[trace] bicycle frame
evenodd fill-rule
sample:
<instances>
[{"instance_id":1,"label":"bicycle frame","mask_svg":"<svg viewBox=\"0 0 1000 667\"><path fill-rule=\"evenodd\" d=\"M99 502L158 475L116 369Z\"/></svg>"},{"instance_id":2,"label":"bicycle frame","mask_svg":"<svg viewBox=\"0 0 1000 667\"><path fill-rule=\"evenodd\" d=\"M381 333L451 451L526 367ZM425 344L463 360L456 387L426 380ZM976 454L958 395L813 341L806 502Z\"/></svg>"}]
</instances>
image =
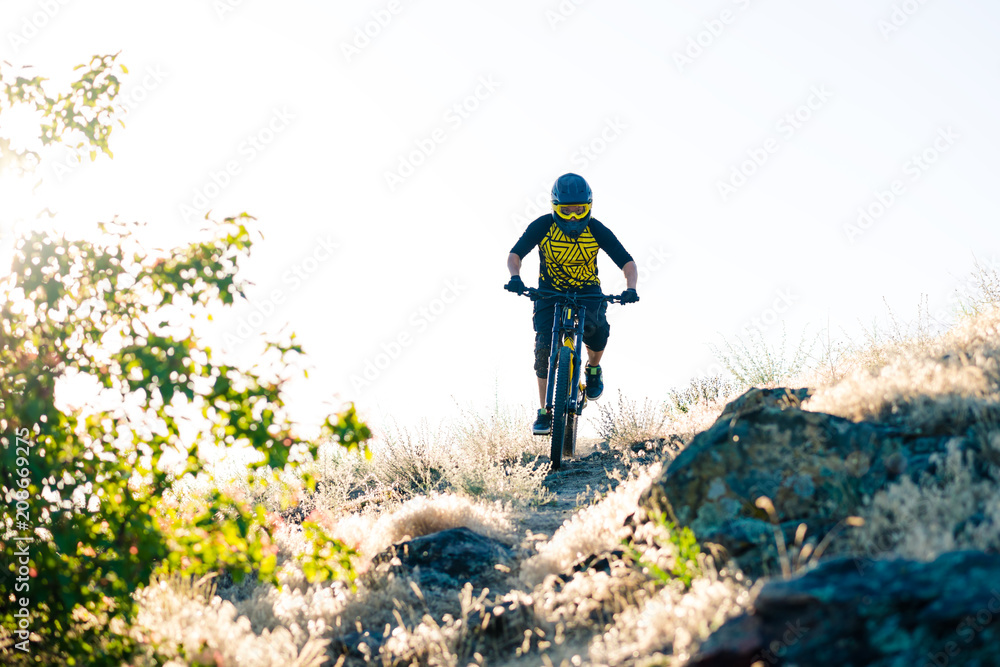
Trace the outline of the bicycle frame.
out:
<instances>
[{"instance_id":1,"label":"bicycle frame","mask_svg":"<svg viewBox=\"0 0 1000 667\"><path fill-rule=\"evenodd\" d=\"M581 352L586 313L586 305L579 303L580 298L571 298L575 295L560 295L572 297L556 304L553 321L546 394L546 409L553 411L555 384L555 378L558 354L561 347L569 347L573 353L573 366L570 387L569 407L575 414L580 415L586 402L585 393L580 401L580 382L582 356Z\"/></svg>"}]
</instances>

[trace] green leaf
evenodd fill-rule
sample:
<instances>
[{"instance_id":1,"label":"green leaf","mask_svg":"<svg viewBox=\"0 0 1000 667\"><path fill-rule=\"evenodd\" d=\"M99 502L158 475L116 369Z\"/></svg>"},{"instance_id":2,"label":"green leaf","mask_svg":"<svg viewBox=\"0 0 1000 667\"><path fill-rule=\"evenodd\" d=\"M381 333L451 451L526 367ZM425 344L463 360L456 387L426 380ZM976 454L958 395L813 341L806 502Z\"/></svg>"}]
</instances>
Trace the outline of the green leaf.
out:
<instances>
[{"instance_id":1,"label":"green leaf","mask_svg":"<svg viewBox=\"0 0 1000 667\"><path fill-rule=\"evenodd\" d=\"M207 443L224 448L253 447L263 458L247 467L266 472L253 488L279 483L269 468L284 468L297 431L284 402L285 380L302 348L293 341L272 345L280 358L272 372L225 366L193 332L173 329L184 317L228 307L240 260L250 255L255 236L246 228L253 217L243 214L218 222L209 239L156 251L143 248L129 224L105 223L97 239L72 240L43 231L30 232L14 243L9 279L0 284L0 331L17 345L0 345L0 368L4 369L0 440L23 426L31 429L34 442L29 484L33 515L46 533L33 546L31 561L39 582L48 582L47 596L32 609L39 664L135 664L136 644L132 634L116 634L116 617L126 629L136 614L135 594L156 572L197 576L226 570L237 580L254 572L263 581L276 582L277 560L263 506L229 497L216 488L189 501L171 494L173 479L163 465L182 440L173 400L205 418L192 426L181 447L188 474L203 471L197 445ZM57 96L42 89L42 78L19 79L23 92L6 87L7 99L24 99L43 113L41 132L50 139L89 148L92 161L99 150L111 154L107 141L111 127L87 118L79 108L88 99L102 110L118 91L106 77L116 55L94 58L68 92ZM64 414L54 401L57 382L71 373L86 373L135 409L136 422L96 403L81 413ZM312 550L302 565L314 580L355 580L354 552L315 526L308 527ZM367 451L371 432L353 407L324 419L323 438L305 444L312 453L330 437L348 449ZM0 475L0 495L10 499L18 492L8 475ZM176 313L182 298L191 299L185 313ZM119 345L106 346L108 338L129 337ZM68 500L81 495L86 510ZM11 628L9 613L0 605L0 614ZM316 481L306 474L303 482L312 490Z\"/></svg>"}]
</instances>

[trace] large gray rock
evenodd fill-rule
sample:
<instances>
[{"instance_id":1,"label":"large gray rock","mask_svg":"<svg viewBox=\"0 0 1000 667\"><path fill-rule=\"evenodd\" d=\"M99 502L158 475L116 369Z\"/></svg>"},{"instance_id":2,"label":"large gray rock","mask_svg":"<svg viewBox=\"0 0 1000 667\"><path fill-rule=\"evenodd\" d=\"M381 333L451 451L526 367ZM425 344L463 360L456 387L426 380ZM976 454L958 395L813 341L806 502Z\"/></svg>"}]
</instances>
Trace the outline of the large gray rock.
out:
<instances>
[{"instance_id":1,"label":"large gray rock","mask_svg":"<svg viewBox=\"0 0 1000 667\"><path fill-rule=\"evenodd\" d=\"M867 666L895 667L931 665L1000 666L1000 555L967 551L946 553L933 562L902 560L873 561L848 558L831 559L795 579L769 581L762 589L751 612L729 620L706 640L688 667L749 667L756 664Z\"/></svg>"},{"instance_id":2,"label":"large gray rock","mask_svg":"<svg viewBox=\"0 0 1000 667\"><path fill-rule=\"evenodd\" d=\"M877 423L852 421L831 415L803 410L800 403L808 397L808 389L752 389L728 405L713 426L696 436L639 500L648 509L663 511L683 525L691 527L699 541L719 544L751 576L779 570L775 555L774 527L768 514L754 503L761 495L770 498L786 541L791 541L799 524L805 523L811 539L822 537L860 509L865 499L902 474L915 475L930 469L930 453L943 450L947 438L926 438Z\"/></svg>"},{"instance_id":3,"label":"large gray rock","mask_svg":"<svg viewBox=\"0 0 1000 667\"><path fill-rule=\"evenodd\" d=\"M466 582L472 583L474 588L495 587L505 579L515 559L515 553L511 548L501 542L479 534L465 527L461 527L437 532L395 545L373 558L373 569L380 572L388 571L414 579L420 587L461 590Z\"/></svg>"}]
</instances>

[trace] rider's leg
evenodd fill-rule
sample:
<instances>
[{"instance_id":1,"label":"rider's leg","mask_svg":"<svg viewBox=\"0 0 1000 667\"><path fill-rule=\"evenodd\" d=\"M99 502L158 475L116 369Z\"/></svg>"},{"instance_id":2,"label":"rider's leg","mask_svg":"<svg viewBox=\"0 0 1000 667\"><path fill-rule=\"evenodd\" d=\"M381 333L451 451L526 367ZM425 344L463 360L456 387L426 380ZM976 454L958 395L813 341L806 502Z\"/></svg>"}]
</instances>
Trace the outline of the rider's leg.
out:
<instances>
[{"instance_id":1,"label":"rider's leg","mask_svg":"<svg viewBox=\"0 0 1000 667\"><path fill-rule=\"evenodd\" d=\"M588 358L588 366L598 366L604 353L604 349L597 351L593 350L589 347L585 346L587 352Z\"/></svg>"},{"instance_id":2,"label":"rider's leg","mask_svg":"<svg viewBox=\"0 0 1000 667\"><path fill-rule=\"evenodd\" d=\"M536 337L534 370L536 375L539 393L539 402L540 408L546 408L546 398L547 382L550 348L548 342L543 334L538 334Z\"/></svg>"},{"instance_id":3,"label":"rider's leg","mask_svg":"<svg viewBox=\"0 0 1000 667\"><path fill-rule=\"evenodd\" d=\"M539 399L540 408L546 408L546 400L547 381L553 318L555 311L555 302L550 300L540 300L534 302L533 311L533 328L535 332L534 357L534 369L538 383Z\"/></svg>"},{"instance_id":4,"label":"rider's leg","mask_svg":"<svg viewBox=\"0 0 1000 667\"><path fill-rule=\"evenodd\" d=\"M546 405L545 400L546 396L547 382L548 358L549 350L547 346L536 346L535 355L535 368L537 381L539 392L539 403L540 407L537 418L532 427L532 433L535 435L548 435L551 431L551 414L545 412ZM544 337L539 337L538 341L544 341Z\"/></svg>"},{"instance_id":5,"label":"rider's leg","mask_svg":"<svg viewBox=\"0 0 1000 667\"><path fill-rule=\"evenodd\" d=\"M584 345L587 351L589 366L598 366L610 336L610 326L606 317L607 304L603 303L598 307L587 309L583 338Z\"/></svg>"},{"instance_id":6,"label":"rider's leg","mask_svg":"<svg viewBox=\"0 0 1000 667\"><path fill-rule=\"evenodd\" d=\"M610 327L606 319L606 304L602 304L599 308L589 309L587 313L584 335L584 342L588 358L588 365L586 371L587 398L591 400L597 400L603 393L603 379L600 365L609 337Z\"/></svg>"}]
</instances>

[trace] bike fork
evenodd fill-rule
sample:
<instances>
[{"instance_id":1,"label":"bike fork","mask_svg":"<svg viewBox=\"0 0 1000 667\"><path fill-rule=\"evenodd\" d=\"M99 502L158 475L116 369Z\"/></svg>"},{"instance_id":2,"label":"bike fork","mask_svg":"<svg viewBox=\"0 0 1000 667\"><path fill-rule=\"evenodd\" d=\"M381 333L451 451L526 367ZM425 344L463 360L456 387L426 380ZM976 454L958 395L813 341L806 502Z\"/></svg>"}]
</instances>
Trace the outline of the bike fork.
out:
<instances>
[{"instance_id":1,"label":"bike fork","mask_svg":"<svg viewBox=\"0 0 1000 667\"><path fill-rule=\"evenodd\" d=\"M561 311L565 309L556 308L554 314L552 330L552 338L550 344L550 356L549 360L545 402L547 411L551 414L554 406L555 379L558 355L559 350L561 346Z\"/></svg>"},{"instance_id":2,"label":"bike fork","mask_svg":"<svg viewBox=\"0 0 1000 667\"><path fill-rule=\"evenodd\" d=\"M582 413L584 401L580 399L580 382L582 374L583 360L583 349L582 338L586 320L585 318L586 310L584 306L579 306L578 320L575 330L575 351L574 356L575 360L570 387L570 399L573 410L578 415Z\"/></svg>"}]
</instances>

